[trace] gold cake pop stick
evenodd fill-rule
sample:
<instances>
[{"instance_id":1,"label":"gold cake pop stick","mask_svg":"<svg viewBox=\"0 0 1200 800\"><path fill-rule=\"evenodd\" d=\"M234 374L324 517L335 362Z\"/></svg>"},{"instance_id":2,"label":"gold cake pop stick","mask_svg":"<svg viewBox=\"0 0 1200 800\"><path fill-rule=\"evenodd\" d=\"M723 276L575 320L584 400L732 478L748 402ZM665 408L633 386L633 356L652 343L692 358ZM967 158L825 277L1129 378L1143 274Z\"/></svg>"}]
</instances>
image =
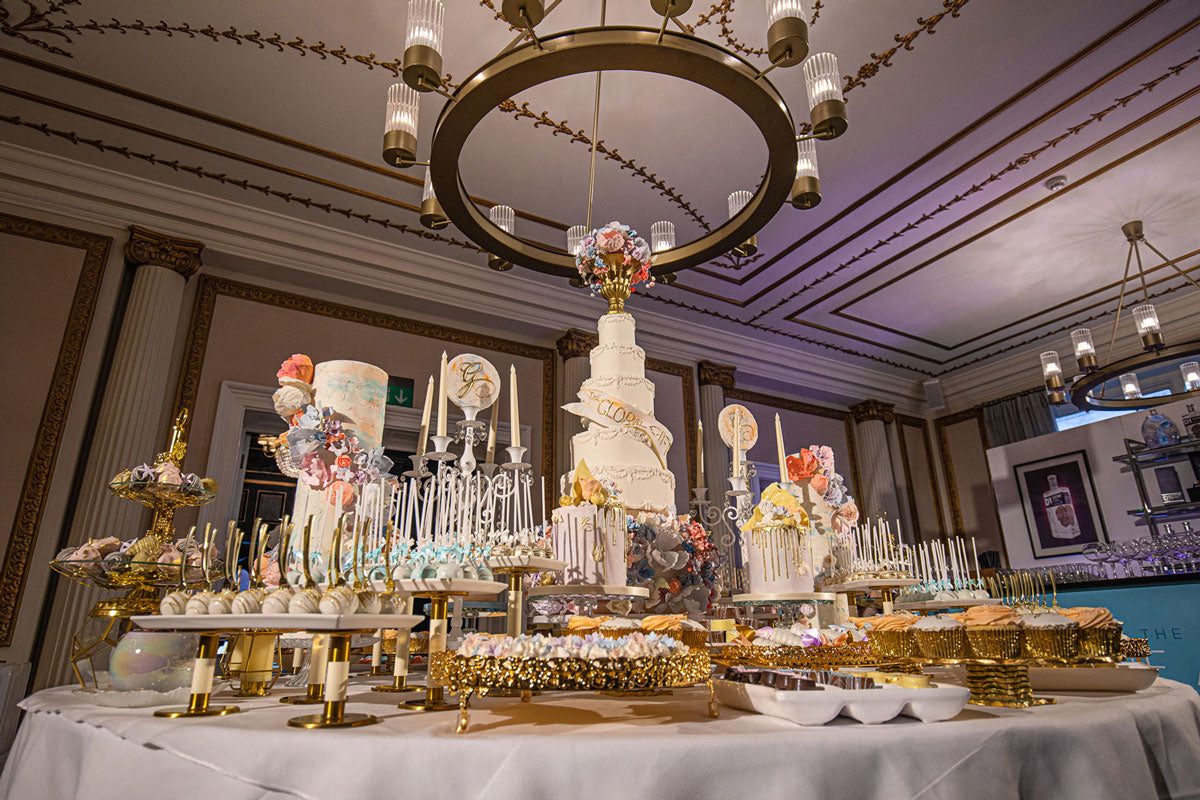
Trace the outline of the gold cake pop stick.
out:
<instances>
[{"instance_id":1,"label":"gold cake pop stick","mask_svg":"<svg viewBox=\"0 0 1200 800\"><path fill-rule=\"evenodd\" d=\"M339 519L336 526L333 541L333 547L328 584L329 588L344 585L345 581L341 565L342 540L346 515L344 513Z\"/></svg>"},{"instance_id":2,"label":"gold cake pop stick","mask_svg":"<svg viewBox=\"0 0 1200 800\"><path fill-rule=\"evenodd\" d=\"M264 589L265 585L262 566L263 560L267 546L269 533L269 527L268 523L262 523L259 528L258 537L257 548L251 550L254 557L254 563L251 570L252 582L253 588L260 589Z\"/></svg>"},{"instance_id":3,"label":"gold cake pop stick","mask_svg":"<svg viewBox=\"0 0 1200 800\"><path fill-rule=\"evenodd\" d=\"M236 529L236 520L230 520L227 525L226 546L225 554L224 575L227 584L226 589L231 588L232 580L231 564L236 563L236 553L234 550L234 538Z\"/></svg>"},{"instance_id":4,"label":"gold cake pop stick","mask_svg":"<svg viewBox=\"0 0 1200 800\"><path fill-rule=\"evenodd\" d=\"M250 541L248 553L248 561L249 587L256 587L257 583L255 564L255 559L257 552L259 540L261 536L261 518L256 517L252 524L250 532Z\"/></svg>"},{"instance_id":5,"label":"gold cake pop stick","mask_svg":"<svg viewBox=\"0 0 1200 800\"><path fill-rule=\"evenodd\" d=\"M196 530L196 526L192 525L187 536L182 542L181 557L179 569L179 587L181 591L186 589L186 575L185 575L187 564L188 544L194 544L193 538Z\"/></svg>"},{"instance_id":6,"label":"gold cake pop stick","mask_svg":"<svg viewBox=\"0 0 1200 800\"><path fill-rule=\"evenodd\" d=\"M363 527L358 514L355 514L354 520L352 524L353 534L352 568L353 576L353 588L357 591L363 588L361 564L361 560L364 556L363 552L362 541Z\"/></svg>"},{"instance_id":7,"label":"gold cake pop stick","mask_svg":"<svg viewBox=\"0 0 1200 800\"><path fill-rule=\"evenodd\" d=\"M311 541L312 515L307 518L303 531L302 538L302 571L305 589L312 589L316 587L316 583L312 576L310 567L311 563Z\"/></svg>"},{"instance_id":8,"label":"gold cake pop stick","mask_svg":"<svg viewBox=\"0 0 1200 800\"><path fill-rule=\"evenodd\" d=\"M212 523L206 523L203 538L203 550L201 554L201 565L204 587L206 590L211 591L212 587L212 581L210 575L211 560L210 555L212 544L216 530Z\"/></svg>"}]
</instances>

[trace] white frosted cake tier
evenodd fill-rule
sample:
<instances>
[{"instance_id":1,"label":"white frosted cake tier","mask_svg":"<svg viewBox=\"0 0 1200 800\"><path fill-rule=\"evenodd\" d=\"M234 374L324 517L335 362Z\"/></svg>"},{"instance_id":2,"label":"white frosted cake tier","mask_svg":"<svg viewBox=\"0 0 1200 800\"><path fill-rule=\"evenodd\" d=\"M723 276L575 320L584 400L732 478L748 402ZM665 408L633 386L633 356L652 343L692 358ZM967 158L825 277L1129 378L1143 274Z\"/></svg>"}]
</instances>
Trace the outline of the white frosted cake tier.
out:
<instances>
[{"instance_id":1,"label":"white frosted cake tier","mask_svg":"<svg viewBox=\"0 0 1200 800\"><path fill-rule=\"evenodd\" d=\"M652 414L654 407L655 387L652 381L646 378L629 375L605 375L585 379L580 387L582 391L599 391L616 397L626 404L648 414Z\"/></svg>"},{"instance_id":2,"label":"white frosted cake tier","mask_svg":"<svg viewBox=\"0 0 1200 800\"><path fill-rule=\"evenodd\" d=\"M641 347L631 344L612 343L599 345L590 351L589 356L591 375L597 377L611 375L644 377L645 352Z\"/></svg>"},{"instance_id":3,"label":"white frosted cake tier","mask_svg":"<svg viewBox=\"0 0 1200 800\"><path fill-rule=\"evenodd\" d=\"M674 515L675 476L668 470L655 467L631 466L626 463L612 464L587 462L594 476L602 480L611 480L620 487L622 504L631 513L643 511L652 513Z\"/></svg>"},{"instance_id":4,"label":"white frosted cake tier","mask_svg":"<svg viewBox=\"0 0 1200 800\"><path fill-rule=\"evenodd\" d=\"M376 366L352 360L336 360L317 364L314 369L313 390L316 406L334 409L339 414L344 431L357 437L363 449L379 448L383 432L388 381L387 372Z\"/></svg>"},{"instance_id":5,"label":"white frosted cake tier","mask_svg":"<svg viewBox=\"0 0 1200 800\"><path fill-rule=\"evenodd\" d=\"M641 430L631 427L603 427L593 424L587 430L572 437L572 447L576 464L582 458L588 465L621 464L633 467L640 466L662 469L663 462L656 453L649 436Z\"/></svg>"},{"instance_id":6,"label":"white frosted cake tier","mask_svg":"<svg viewBox=\"0 0 1200 800\"><path fill-rule=\"evenodd\" d=\"M814 571L807 545L796 527L770 527L741 532L743 556L747 580L747 591L752 594L768 593L810 592L814 591Z\"/></svg>"},{"instance_id":7,"label":"white frosted cake tier","mask_svg":"<svg viewBox=\"0 0 1200 800\"><path fill-rule=\"evenodd\" d=\"M562 573L562 582L566 584L600 584L624 586L626 582L626 547L627 539L626 518L622 509L606 508L590 505L559 507L553 511L551 537L553 551L556 557L566 563Z\"/></svg>"},{"instance_id":8,"label":"white frosted cake tier","mask_svg":"<svg viewBox=\"0 0 1200 800\"><path fill-rule=\"evenodd\" d=\"M597 329L599 344L603 345L612 343L632 345L636 344L635 337L636 325L634 317L628 312L605 314L598 320Z\"/></svg>"}]
</instances>

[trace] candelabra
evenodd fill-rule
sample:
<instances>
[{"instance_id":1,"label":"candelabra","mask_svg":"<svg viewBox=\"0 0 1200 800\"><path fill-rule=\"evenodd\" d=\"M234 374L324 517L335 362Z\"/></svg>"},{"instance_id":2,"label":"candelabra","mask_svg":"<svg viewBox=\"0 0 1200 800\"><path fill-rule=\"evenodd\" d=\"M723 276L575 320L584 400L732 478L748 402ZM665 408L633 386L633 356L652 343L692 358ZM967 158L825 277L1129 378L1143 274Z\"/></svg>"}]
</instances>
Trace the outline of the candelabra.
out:
<instances>
[{"instance_id":1,"label":"candelabra","mask_svg":"<svg viewBox=\"0 0 1200 800\"><path fill-rule=\"evenodd\" d=\"M745 580L743 576L740 527L752 514L754 505L752 495L748 488L755 473L753 465L743 459L737 475L733 475L733 468L731 464L730 490L725 492L723 504L718 505L709 500L707 487L698 487L693 490L693 516L711 531L710 536L720 551L727 556L722 566L722 583L731 594L743 592Z\"/></svg>"}]
</instances>

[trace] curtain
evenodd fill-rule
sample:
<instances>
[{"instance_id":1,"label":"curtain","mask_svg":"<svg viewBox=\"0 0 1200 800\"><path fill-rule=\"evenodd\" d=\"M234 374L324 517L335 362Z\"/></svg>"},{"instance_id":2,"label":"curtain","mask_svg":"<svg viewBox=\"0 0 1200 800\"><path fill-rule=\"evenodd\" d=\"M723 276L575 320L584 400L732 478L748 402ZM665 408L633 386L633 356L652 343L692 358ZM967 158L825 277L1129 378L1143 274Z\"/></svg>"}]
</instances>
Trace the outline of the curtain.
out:
<instances>
[{"instance_id":1,"label":"curtain","mask_svg":"<svg viewBox=\"0 0 1200 800\"><path fill-rule=\"evenodd\" d=\"M1039 388L985 404L982 410L990 447L995 447L1054 432L1055 428L1048 400L1044 390Z\"/></svg>"}]
</instances>

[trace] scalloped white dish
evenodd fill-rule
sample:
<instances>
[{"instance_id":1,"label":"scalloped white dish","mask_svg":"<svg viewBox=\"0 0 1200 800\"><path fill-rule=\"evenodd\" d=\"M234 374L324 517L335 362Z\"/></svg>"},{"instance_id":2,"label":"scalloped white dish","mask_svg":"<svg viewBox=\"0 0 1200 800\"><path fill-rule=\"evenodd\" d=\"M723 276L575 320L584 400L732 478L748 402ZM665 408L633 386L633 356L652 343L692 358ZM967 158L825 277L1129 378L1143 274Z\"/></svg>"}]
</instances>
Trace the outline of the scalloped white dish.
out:
<instances>
[{"instance_id":1,"label":"scalloped white dish","mask_svg":"<svg viewBox=\"0 0 1200 800\"><path fill-rule=\"evenodd\" d=\"M970 692L964 687L936 684L927 689L912 689L886 684L874 689L850 690L826 686L816 690L779 690L772 687L718 679L714 681L718 701L731 707L775 717L806 726L824 725L840 715L854 719L865 724L880 724L901 715L912 717L924 722L942 721L956 716L965 706Z\"/></svg>"}]
</instances>

